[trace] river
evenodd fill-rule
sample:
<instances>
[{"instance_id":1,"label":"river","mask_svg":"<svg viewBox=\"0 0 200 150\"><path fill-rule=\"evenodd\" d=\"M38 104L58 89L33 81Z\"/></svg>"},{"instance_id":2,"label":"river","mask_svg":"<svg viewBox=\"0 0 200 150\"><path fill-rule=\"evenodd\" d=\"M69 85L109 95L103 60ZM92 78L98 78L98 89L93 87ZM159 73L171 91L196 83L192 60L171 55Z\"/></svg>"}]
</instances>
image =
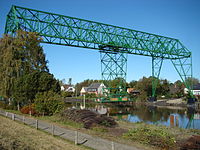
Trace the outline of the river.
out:
<instances>
[{"instance_id":1,"label":"river","mask_svg":"<svg viewBox=\"0 0 200 150\"><path fill-rule=\"evenodd\" d=\"M200 112L196 111L194 108L190 107L186 108L180 107L168 107L150 106L134 104L134 105L128 107L122 106L115 106L109 105L111 106L98 105L93 108L92 109L98 112L98 113L108 115L113 117L118 120L120 120L137 123L138 122L143 122L148 124L163 125L173 127L175 126L181 128L196 129L200 129Z\"/></svg>"}]
</instances>

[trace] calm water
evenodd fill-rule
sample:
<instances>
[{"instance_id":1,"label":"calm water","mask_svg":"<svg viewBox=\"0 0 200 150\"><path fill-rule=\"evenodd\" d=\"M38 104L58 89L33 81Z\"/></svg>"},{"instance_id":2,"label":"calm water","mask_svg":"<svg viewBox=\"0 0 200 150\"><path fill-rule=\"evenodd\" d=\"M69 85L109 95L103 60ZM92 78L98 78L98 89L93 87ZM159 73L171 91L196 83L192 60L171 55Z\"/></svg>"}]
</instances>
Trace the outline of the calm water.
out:
<instances>
[{"instance_id":1,"label":"calm water","mask_svg":"<svg viewBox=\"0 0 200 150\"><path fill-rule=\"evenodd\" d=\"M114 117L115 119L122 120L130 122L144 122L148 124L152 124L170 126L176 126L181 128L185 128L200 129L200 112L198 112L192 108L188 108L172 107L168 108L166 107L164 108L152 106L136 105L134 105L130 107L118 107L116 106L106 107L102 105L99 105L94 108L92 108L101 114L106 114Z\"/></svg>"}]
</instances>

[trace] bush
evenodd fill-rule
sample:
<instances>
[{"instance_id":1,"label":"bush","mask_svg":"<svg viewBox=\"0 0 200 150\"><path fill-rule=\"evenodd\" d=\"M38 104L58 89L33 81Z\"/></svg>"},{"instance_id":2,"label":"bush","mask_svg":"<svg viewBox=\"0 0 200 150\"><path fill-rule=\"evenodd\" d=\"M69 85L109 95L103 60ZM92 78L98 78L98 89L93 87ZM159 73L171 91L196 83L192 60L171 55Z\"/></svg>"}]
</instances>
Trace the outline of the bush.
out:
<instances>
[{"instance_id":1,"label":"bush","mask_svg":"<svg viewBox=\"0 0 200 150\"><path fill-rule=\"evenodd\" d=\"M62 97L66 98L67 97L71 97L75 94L72 92L68 92L62 91L61 93Z\"/></svg>"},{"instance_id":2,"label":"bush","mask_svg":"<svg viewBox=\"0 0 200 150\"><path fill-rule=\"evenodd\" d=\"M164 149L171 149L175 144L175 137L170 134L166 131L165 132L164 127L158 127L154 128L150 126L140 126L142 127L132 129L127 133L124 134L124 137L130 139L134 141L138 141L143 144L147 144L163 148Z\"/></svg>"},{"instance_id":3,"label":"bush","mask_svg":"<svg viewBox=\"0 0 200 150\"><path fill-rule=\"evenodd\" d=\"M98 96L94 93L87 93L86 92L85 97L90 99L91 98L96 98Z\"/></svg>"},{"instance_id":4,"label":"bush","mask_svg":"<svg viewBox=\"0 0 200 150\"><path fill-rule=\"evenodd\" d=\"M4 102L2 102L0 101L0 108L11 110L17 110L17 106L13 105L14 104L10 105L8 103Z\"/></svg>"},{"instance_id":5,"label":"bush","mask_svg":"<svg viewBox=\"0 0 200 150\"><path fill-rule=\"evenodd\" d=\"M27 105L22 107L20 110L21 113L25 114L29 114L31 112L32 115L36 115L37 114L35 109L35 105L33 104L29 105Z\"/></svg>"},{"instance_id":6,"label":"bush","mask_svg":"<svg viewBox=\"0 0 200 150\"><path fill-rule=\"evenodd\" d=\"M50 115L54 115L53 114L58 112L61 110L62 110L63 106L64 106L64 102L58 94L52 91L47 91L49 92L45 92L36 94L36 97L34 101L36 111L40 114Z\"/></svg>"}]
</instances>

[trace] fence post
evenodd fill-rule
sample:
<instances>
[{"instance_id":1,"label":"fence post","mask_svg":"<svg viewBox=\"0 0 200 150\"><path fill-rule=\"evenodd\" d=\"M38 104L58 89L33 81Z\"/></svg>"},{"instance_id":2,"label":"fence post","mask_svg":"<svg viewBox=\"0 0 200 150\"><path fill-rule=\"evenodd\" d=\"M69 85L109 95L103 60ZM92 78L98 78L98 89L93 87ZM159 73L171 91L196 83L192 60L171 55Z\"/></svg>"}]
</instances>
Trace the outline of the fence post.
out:
<instances>
[{"instance_id":1,"label":"fence post","mask_svg":"<svg viewBox=\"0 0 200 150\"><path fill-rule=\"evenodd\" d=\"M32 116L32 113L30 109L29 111L29 115Z\"/></svg>"},{"instance_id":2,"label":"fence post","mask_svg":"<svg viewBox=\"0 0 200 150\"><path fill-rule=\"evenodd\" d=\"M52 134L54 137L54 125L50 126L52 127Z\"/></svg>"},{"instance_id":3,"label":"fence post","mask_svg":"<svg viewBox=\"0 0 200 150\"><path fill-rule=\"evenodd\" d=\"M114 142L112 140L111 144L112 146L112 150L114 150Z\"/></svg>"},{"instance_id":4,"label":"fence post","mask_svg":"<svg viewBox=\"0 0 200 150\"><path fill-rule=\"evenodd\" d=\"M15 114L13 112L12 116L12 120L16 121L15 120Z\"/></svg>"},{"instance_id":5,"label":"fence post","mask_svg":"<svg viewBox=\"0 0 200 150\"><path fill-rule=\"evenodd\" d=\"M22 120L25 125L25 117L23 116Z\"/></svg>"},{"instance_id":6,"label":"fence post","mask_svg":"<svg viewBox=\"0 0 200 150\"><path fill-rule=\"evenodd\" d=\"M78 133L79 132L75 131L75 145L78 145Z\"/></svg>"},{"instance_id":7,"label":"fence post","mask_svg":"<svg viewBox=\"0 0 200 150\"><path fill-rule=\"evenodd\" d=\"M8 112L6 112L6 117L8 117Z\"/></svg>"},{"instance_id":8,"label":"fence post","mask_svg":"<svg viewBox=\"0 0 200 150\"><path fill-rule=\"evenodd\" d=\"M36 129L38 129L38 120L36 120Z\"/></svg>"}]
</instances>

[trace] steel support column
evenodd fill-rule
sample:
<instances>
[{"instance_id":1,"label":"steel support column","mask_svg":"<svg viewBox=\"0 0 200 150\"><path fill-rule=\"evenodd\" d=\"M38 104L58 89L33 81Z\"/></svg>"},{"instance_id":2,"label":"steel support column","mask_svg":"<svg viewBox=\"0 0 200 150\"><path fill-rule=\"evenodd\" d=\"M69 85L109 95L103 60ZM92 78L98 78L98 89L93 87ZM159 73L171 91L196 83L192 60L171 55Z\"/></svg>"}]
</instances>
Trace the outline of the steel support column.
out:
<instances>
[{"instance_id":1,"label":"steel support column","mask_svg":"<svg viewBox=\"0 0 200 150\"><path fill-rule=\"evenodd\" d=\"M156 90L159 78L162 65L163 61L163 58L157 57L152 57L152 97L156 98Z\"/></svg>"},{"instance_id":2,"label":"steel support column","mask_svg":"<svg viewBox=\"0 0 200 150\"><path fill-rule=\"evenodd\" d=\"M190 97L194 98L193 94L191 90L193 86L192 83L193 82L187 82L188 77L189 78L192 78L192 57L188 57L190 58L173 59L171 59L171 63L172 62L174 66L185 86L189 91L189 93Z\"/></svg>"},{"instance_id":3,"label":"steel support column","mask_svg":"<svg viewBox=\"0 0 200 150\"><path fill-rule=\"evenodd\" d=\"M102 80L104 80L108 81L108 86L105 90L104 88L104 94L110 98L115 98L122 97L126 95L126 79L127 61L127 53L111 52L105 52L101 51L100 53L101 59L101 70ZM111 87L111 82L115 79L117 83L113 88L113 84Z\"/></svg>"}]
</instances>

